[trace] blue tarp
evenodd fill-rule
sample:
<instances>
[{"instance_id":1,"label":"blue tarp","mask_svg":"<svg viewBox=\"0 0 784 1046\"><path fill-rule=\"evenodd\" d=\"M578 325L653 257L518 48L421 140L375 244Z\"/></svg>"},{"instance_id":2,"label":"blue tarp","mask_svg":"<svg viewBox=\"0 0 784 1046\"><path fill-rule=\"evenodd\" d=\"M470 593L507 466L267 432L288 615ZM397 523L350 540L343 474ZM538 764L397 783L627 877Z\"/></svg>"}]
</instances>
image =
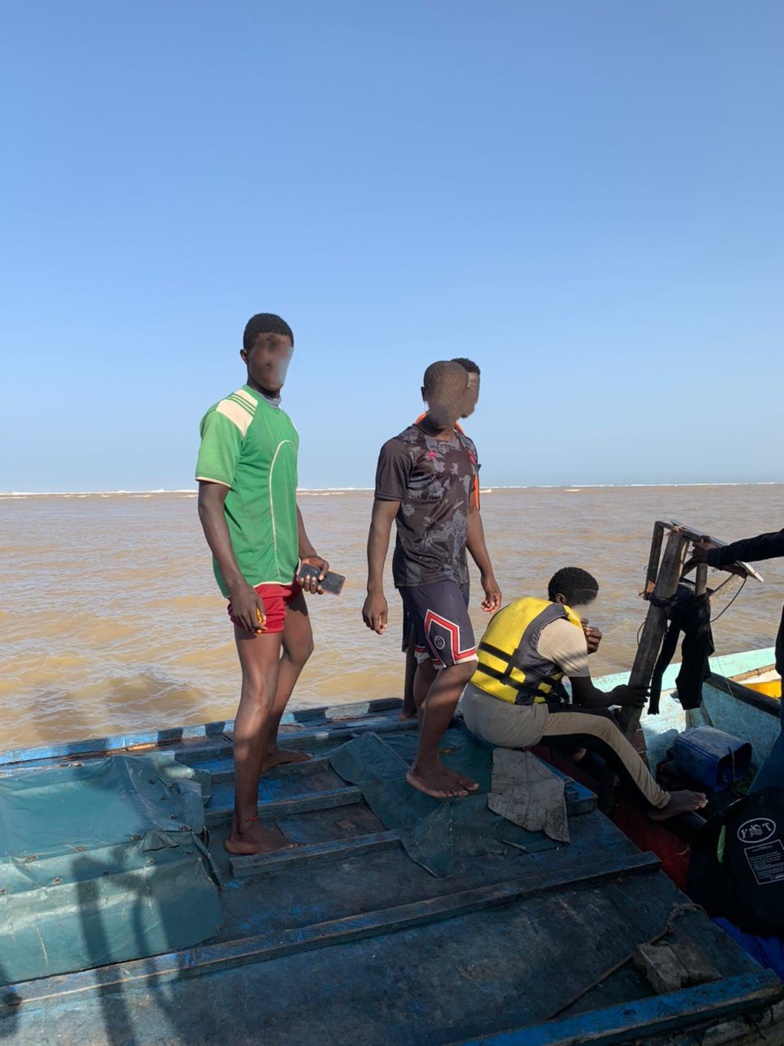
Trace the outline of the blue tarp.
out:
<instances>
[{"instance_id":1,"label":"blue tarp","mask_svg":"<svg viewBox=\"0 0 784 1046\"><path fill-rule=\"evenodd\" d=\"M87 968L187 947L214 935L222 921L218 890L208 853L197 836L203 829L203 788L207 776L177 764L171 756L110 757L82 765L27 771L0 778L0 931L3 979L6 983Z\"/></svg>"}]
</instances>

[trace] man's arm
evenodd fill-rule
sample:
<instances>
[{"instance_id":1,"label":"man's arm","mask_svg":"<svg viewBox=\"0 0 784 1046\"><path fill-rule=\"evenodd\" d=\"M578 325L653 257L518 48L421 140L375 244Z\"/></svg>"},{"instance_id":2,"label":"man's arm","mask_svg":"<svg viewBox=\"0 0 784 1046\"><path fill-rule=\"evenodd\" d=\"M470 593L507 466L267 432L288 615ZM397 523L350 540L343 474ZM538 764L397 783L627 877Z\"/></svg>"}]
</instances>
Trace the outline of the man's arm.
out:
<instances>
[{"instance_id":1,"label":"man's arm","mask_svg":"<svg viewBox=\"0 0 784 1046\"><path fill-rule=\"evenodd\" d=\"M609 692L605 692L594 686L590 676L582 676L570 678L573 700L574 704L588 708L607 708L617 705L642 708L645 704L647 699L647 687L631 687L627 685L619 685Z\"/></svg>"},{"instance_id":2,"label":"man's arm","mask_svg":"<svg viewBox=\"0 0 784 1046\"><path fill-rule=\"evenodd\" d=\"M299 581L304 590L312 593L323 594L323 590L320 585L329 567L329 563L318 554L309 539L305 529L304 522L299 507L297 507L298 549L301 562L309 564L317 568L320 574L316 577L306 576Z\"/></svg>"},{"instance_id":3,"label":"man's arm","mask_svg":"<svg viewBox=\"0 0 784 1046\"><path fill-rule=\"evenodd\" d=\"M388 605L383 591L383 571L389 544L392 524L398 512L400 502L375 498L374 501L367 545L368 574L367 595L362 612L363 619L368 627L380 634L387 628Z\"/></svg>"},{"instance_id":4,"label":"man's arm","mask_svg":"<svg viewBox=\"0 0 784 1046\"><path fill-rule=\"evenodd\" d=\"M694 546L693 557L698 562L705 562L709 565L718 568L723 568L735 562L754 562L784 556L784 530L777 532L766 533L753 538L743 539L724 546L714 547L709 540Z\"/></svg>"},{"instance_id":5,"label":"man's arm","mask_svg":"<svg viewBox=\"0 0 784 1046\"><path fill-rule=\"evenodd\" d=\"M467 533L467 548L480 572L481 582L485 596L481 606L488 613L496 611L501 605L501 593L494 575L488 551L486 545L482 521L478 506L472 503L469 509Z\"/></svg>"},{"instance_id":6,"label":"man's arm","mask_svg":"<svg viewBox=\"0 0 784 1046\"><path fill-rule=\"evenodd\" d=\"M233 615L248 632L261 631L265 616L264 605L254 588L248 583L240 571L235 558L224 511L224 504L229 488L217 482L199 481L198 506L199 516L207 542L216 560L229 591Z\"/></svg>"},{"instance_id":7,"label":"man's arm","mask_svg":"<svg viewBox=\"0 0 784 1046\"><path fill-rule=\"evenodd\" d=\"M573 704L587 708L607 708L614 705L630 705L642 708L646 699L646 688L621 685L607 693L597 688L592 682L587 659L590 649L584 630L565 620L557 620L544 627L538 640L537 649L540 655L557 666L571 682Z\"/></svg>"}]
</instances>

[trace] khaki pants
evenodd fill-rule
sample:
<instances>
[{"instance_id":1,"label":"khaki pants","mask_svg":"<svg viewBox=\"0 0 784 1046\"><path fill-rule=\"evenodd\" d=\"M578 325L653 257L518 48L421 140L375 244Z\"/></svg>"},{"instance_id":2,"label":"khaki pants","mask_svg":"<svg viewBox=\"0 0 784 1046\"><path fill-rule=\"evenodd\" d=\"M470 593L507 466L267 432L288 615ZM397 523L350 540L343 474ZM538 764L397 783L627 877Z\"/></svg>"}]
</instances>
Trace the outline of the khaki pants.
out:
<instances>
[{"instance_id":1,"label":"khaki pants","mask_svg":"<svg viewBox=\"0 0 784 1046\"><path fill-rule=\"evenodd\" d=\"M493 745L510 748L526 748L543 742L557 746L575 749L585 747L595 751L652 806L662 809L670 799L669 793L659 786L640 757L611 716L567 705L563 711L550 711L546 704L514 705L491 696L469 682L462 695L462 709L466 724L473 734Z\"/></svg>"}]
</instances>

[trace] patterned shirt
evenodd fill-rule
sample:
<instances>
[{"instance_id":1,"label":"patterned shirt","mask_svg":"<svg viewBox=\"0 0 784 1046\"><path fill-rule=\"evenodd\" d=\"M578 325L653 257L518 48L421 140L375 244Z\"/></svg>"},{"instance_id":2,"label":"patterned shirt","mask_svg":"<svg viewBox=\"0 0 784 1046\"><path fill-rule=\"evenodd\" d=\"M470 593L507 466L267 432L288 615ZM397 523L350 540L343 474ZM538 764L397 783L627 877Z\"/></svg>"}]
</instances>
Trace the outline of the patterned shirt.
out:
<instances>
[{"instance_id":1,"label":"patterned shirt","mask_svg":"<svg viewBox=\"0 0 784 1046\"><path fill-rule=\"evenodd\" d=\"M393 561L393 579L396 587L424 585L452 579L463 586L469 579L466 552L468 517L472 489L479 470L474 442L458 430L451 440L440 440L428 435L417 425L412 425L382 446L377 467L375 498L401 502L396 518L397 537Z\"/></svg>"}]
</instances>

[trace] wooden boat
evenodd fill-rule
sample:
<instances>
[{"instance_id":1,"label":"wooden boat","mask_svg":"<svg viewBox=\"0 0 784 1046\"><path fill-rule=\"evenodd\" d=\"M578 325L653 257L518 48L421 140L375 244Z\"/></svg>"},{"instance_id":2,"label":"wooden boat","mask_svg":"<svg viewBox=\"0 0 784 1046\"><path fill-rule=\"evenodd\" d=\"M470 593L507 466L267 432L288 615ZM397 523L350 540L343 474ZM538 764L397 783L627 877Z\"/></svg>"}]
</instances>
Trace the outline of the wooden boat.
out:
<instances>
[{"instance_id":1,"label":"wooden boat","mask_svg":"<svg viewBox=\"0 0 784 1046\"><path fill-rule=\"evenodd\" d=\"M727 1034L784 1019L784 985L774 974L759 967L680 892L651 853L639 851L596 807L595 797L579 784L564 783L571 840L568 845L531 844L456 850L450 869L437 877L410 857L410 833L381 821L372 794L338 776L332 761L351 744L402 744L412 736L412 725L399 719L399 701L373 701L288 714L284 722L288 746L310 752L311 761L280 768L261 779L261 820L279 825L300 847L263 856L229 858L223 848L232 802L231 722L10 751L0 756L0 784L59 768L88 767L112 754L139 759L168 752L181 766L209 772L213 790L205 808L209 853L218 875L223 926L203 943L7 984L0 989L0 1037L19 1044L212 1044L230 1042L274 1044L417 1044L480 1043L491 1046L682 1042L711 1028L715 1041L729 1041ZM462 830L458 818L477 815L467 841L486 815L484 795L443 805L427 798L433 818L423 837L429 842L452 815L445 835ZM692 981L669 981L658 956L641 962L640 944L657 950L665 941L686 964ZM77 911L82 944L97 930L101 913ZM129 925L153 895L130 892L127 900ZM15 933L4 919L3 934Z\"/></svg>"},{"instance_id":2,"label":"wooden boat","mask_svg":"<svg viewBox=\"0 0 784 1046\"><path fill-rule=\"evenodd\" d=\"M762 684L774 692L781 689L781 681L774 669L774 648L761 649L711 657L712 675L703 683L702 703L699 709L684 710L676 698L675 680L681 665L672 663L664 673L660 711L658 715L644 715L641 720L650 765L655 766L664 761L675 737L690 727L709 725L748 741L752 744L754 766L758 767L770 751L780 731L780 699L757 687ZM603 676L596 684L608 691L618 684L629 680L629 672Z\"/></svg>"}]
</instances>

